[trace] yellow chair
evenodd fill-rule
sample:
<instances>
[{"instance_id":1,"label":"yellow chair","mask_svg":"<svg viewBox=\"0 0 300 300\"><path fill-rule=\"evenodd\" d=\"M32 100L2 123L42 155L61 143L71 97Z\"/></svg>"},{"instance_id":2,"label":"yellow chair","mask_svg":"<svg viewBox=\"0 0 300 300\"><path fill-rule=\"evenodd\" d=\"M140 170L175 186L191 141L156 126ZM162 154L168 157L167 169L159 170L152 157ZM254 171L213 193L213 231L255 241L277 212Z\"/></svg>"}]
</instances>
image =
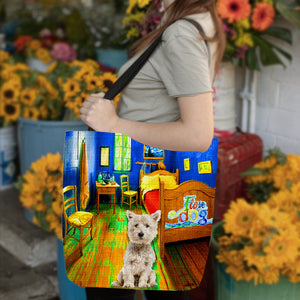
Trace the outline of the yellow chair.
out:
<instances>
[{"instance_id":1,"label":"yellow chair","mask_svg":"<svg viewBox=\"0 0 300 300\"><path fill-rule=\"evenodd\" d=\"M93 214L89 212L82 211L78 211L77 202L77 186L67 186L63 188L64 202L64 213L65 227L65 231L63 243L65 244L66 239L67 235L68 235L78 241L81 255L83 254L82 246L83 234L83 229L87 227L90 231L90 236L92 240L93 238L92 234L93 228ZM80 230L80 239L75 238L74 236L76 228ZM74 206L72 214L69 217L67 213L72 206ZM64 194L69 191L73 191L72 196L68 197ZM74 227L73 236L67 233ZM72 227L68 230L68 223ZM66 197L67 199L65 199L65 195Z\"/></svg>"},{"instance_id":2,"label":"yellow chair","mask_svg":"<svg viewBox=\"0 0 300 300\"><path fill-rule=\"evenodd\" d=\"M138 197L138 192L136 191L129 190L129 180L128 175L121 175L120 178L120 182L122 195L121 204L121 209L123 204L123 203L129 205L131 211L131 206L133 203L137 203ZM135 199L132 198L136 197L135 198Z\"/></svg>"}]
</instances>

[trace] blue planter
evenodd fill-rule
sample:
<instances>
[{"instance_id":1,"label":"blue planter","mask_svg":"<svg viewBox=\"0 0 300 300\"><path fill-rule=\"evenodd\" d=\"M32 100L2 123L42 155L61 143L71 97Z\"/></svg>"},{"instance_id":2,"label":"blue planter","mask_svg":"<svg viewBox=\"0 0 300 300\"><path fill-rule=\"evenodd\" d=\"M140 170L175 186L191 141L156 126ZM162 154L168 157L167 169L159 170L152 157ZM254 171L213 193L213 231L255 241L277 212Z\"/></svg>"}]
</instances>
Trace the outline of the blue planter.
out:
<instances>
[{"instance_id":1,"label":"blue planter","mask_svg":"<svg viewBox=\"0 0 300 300\"><path fill-rule=\"evenodd\" d=\"M109 67L116 68L118 71L122 65L127 62L128 58L128 54L127 50L109 49L97 49L97 60L102 64Z\"/></svg>"},{"instance_id":2,"label":"blue planter","mask_svg":"<svg viewBox=\"0 0 300 300\"><path fill-rule=\"evenodd\" d=\"M18 120L17 130L19 151L20 168L21 174L25 173L32 163L48 153L55 153L59 152L63 157L65 135L66 131L72 131L76 130L81 131L87 130L88 126L81 121L37 121L20 118Z\"/></svg>"},{"instance_id":3,"label":"blue planter","mask_svg":"<svg viewBox=\"0 0 300 300\"><path fill-rule=\"evenodd\" d=\"M86 295L85 288L81 287L78 286L69 280L66 273L63 244L61 240L57 240L57 258L58 256L57 264L57 268L59 284L60 300L86 300Z\"/></svg>"}]
</instances>

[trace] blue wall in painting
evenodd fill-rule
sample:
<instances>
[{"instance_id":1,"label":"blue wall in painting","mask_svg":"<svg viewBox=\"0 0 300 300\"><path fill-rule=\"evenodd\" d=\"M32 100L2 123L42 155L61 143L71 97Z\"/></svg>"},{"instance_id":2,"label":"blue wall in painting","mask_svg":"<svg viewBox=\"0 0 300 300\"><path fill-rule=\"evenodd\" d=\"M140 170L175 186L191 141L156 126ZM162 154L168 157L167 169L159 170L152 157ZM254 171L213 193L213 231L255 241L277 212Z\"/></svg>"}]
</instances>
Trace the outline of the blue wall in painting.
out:
<instances>
[{"instance_id":1,"label":"blue wall in painting","mask_svg":"<svg viewBox=\"0 0 300 300\"><path fill-rule=\"evenodd\" d=\"M64 171L63 186L72 185L76 184L79 191L79 167L80 149L83 139L86 143L89 175L90 195L90 200L87 209L91 206L95 204L95 183L99 172L106 171L115 176L116 182L120 184L120 175L125 174L129 175L130 190L138 190L139 186L139 175L142 165L135 162L153 162L153 160L144 160L143 155L144 145L131 139L131 172L114 172L114 133L97 132L89 131L70 131L66 133L64 159ZM205 153L195 152L185 152L165 151L165 156L164 163L168 171L173 172L178 168L179 170L179 183L189 180L199 180L214 188L216 184L217 162L218 140L214 139L209 149ZM110 146L109 167L100 167L100 146ZM212 173L208 174L199 174L198 169L198 162L211 161L212 167ZM184 161L187 157L190 161L190 170L184 171ZM146 173L154 172L155 167L147 165L146 168ZM119 203L121 191L117 189L117 198Z\"/></svg>"}]
</instances>

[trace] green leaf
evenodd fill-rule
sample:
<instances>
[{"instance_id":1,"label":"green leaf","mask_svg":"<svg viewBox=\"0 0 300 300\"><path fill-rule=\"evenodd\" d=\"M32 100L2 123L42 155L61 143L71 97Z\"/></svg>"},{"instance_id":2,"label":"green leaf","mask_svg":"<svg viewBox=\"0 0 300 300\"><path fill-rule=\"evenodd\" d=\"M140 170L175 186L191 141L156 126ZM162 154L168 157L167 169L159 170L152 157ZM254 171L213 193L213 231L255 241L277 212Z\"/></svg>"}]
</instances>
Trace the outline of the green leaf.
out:
<instances>
[{"instance_id":1,"label":"green leaf","mask_svg":"<svg viewBox=\"0 0 300 300\"><path fill-rule=\"evenodd\" d=\"M274 50L275 49L290 61L292 60L292 56L287 52L280 48L275 45L273 45Z\"/></svg>"},{"instance_id":2,"label":"green leaf","mask_svg":"<svg viewBox=\"0 0 300 300\"><path fill-rule=\"evenodd\" d=\"M268 227L267 230L275 234L279 234L279 232L277 228L275 227Z\"/></svg>"},{"instance_id":3,"label":"green leaf","mask_svg":"<svg viewBox=\"0 0 300 300\"><path fill-rule=\"evenodd\" d=\"M236 242L237 243L233 243L228 247L228 251L235 250L241 250L245 247L244 246L242 243Z\"/></svg>"},{"instance_id":4,"label":"green leaf","mask_svg":"<svg viewBox=\"0 0 300 300\"><path fill-rule=\"evenodd\" d=\"M285 41L290 44L292 44L292 35L290 30L286 28L278 27L271 27L262 33L264 34L262 35L269 35L274 37Z\"/></svg>"},{"instance_id":5,"label":"green leaf","mask_svg":"<svg viewBox=\"0 0 300 300\"><path fill-rule=\"evenodd\" d=\"M36 211L35 214L35 216L37 219L41 228L47 231L49 231L49 225L47 221L46 222L46 218L45 213Z\"/></svg>"},{"instance_id":6,"label":"green leaf","mask_svg":"<svg viewBox=\"0 0 300 300\"><path fill-rule=\"evenodd\" d=\"M291 180L287 180L286 183L286 187L290 190L292 185L292 181Z\"/></svg>"},{"instance_id":7,"label":"green leaf","mask_svg":"<svg viewBox=\"0 0 300 300\"><path fill-rule=\"evenodd\" d=\"M286 153L284 153L279 149L281 148L276 147L275 148L268 150L269 156L275 155L278 162L282 165L284 165L286 162L287 158L285 154Z\"/></svg>"},{"instance_id":8,"label":"green leaf","mask_svg":"<svg viewBox=\"0 0 300 300\"><path fill-rule=\"evenodd\" d=\"M252 167L250 169L245 172L239 174L242 176L253 176L266 174L266 171L262 169L258 168Z\"/></svg>"},{"instance_id":9,"label":"green leaf","mask_svg":"<svg viewBox=\"0 0 300 300\"><path fill-rule=\"evenodd\" d=\"M299 219L300 219L300 211L298 209L296 212Z\"/></svg>"},{"instance_id":10,"label":"green leaf","mask_svg":"<svg viewBox=\"0 0 300 300\"><path fill-rule=\"evenodd\" d=\"M51 206L53 199L52 195L47 191L44 191L43 196L45 205L49 208L51 208Z\"/></svg>"},{"instance_id":11,"label":"green leaf","mask_svg":"<svg viewBox=\"0 0 300 300\"><path fill-rule=\"evenodd\" d=\"M253 243L251 239L246 237L241 237L239 240L241 244L251 246L253 245Z\"/></svg>"},{"instance_id":12,"label":"green leaf","mask_svg":"<svg viewBox=\"0 0 300 300\"><path fill-rule=\"evenodd\" d=\"M276 8L285 19L293 24L299 29L300 29L300 10L298 10L296 9L298 5L296 2L297 1L283 0L276 0L275 3Z\"/></svg>"},{"instance_id":13,"label":"green leaf","mask_svg":"<svg viewBox=\"0 0 300 300\"><path fill-rule=\"evenodd\" d=\"M50 110L54 110L55 106L54 108L54 104L53 101L47 98L46 100L47 106L48 106Z\"/></svg>"},{"instance_id":14,"label":"green leaf","mask_svg":"<svg viewBox=\"0 0 300 300\"><path fill-rule=\"evenodd\" d=\"M266 247L273 236L275 234L271 234L267 236L263 242L262 246L265 247Z\"/></svg>"},{"instance_id":15,"label":"green leaf","mask_svg":"<svg viewBox=\"0 0 300 300\"><path fill-rule=\"evenodd\" d=\"M17 180L14 184L14 187L19 190L21 190L22 186L22 185L25 181L22 176L18 176Z\"/></svg>"},{"instance_id":16,"label":"green leaf","mask_svg":"<svg viewBox=\"0 0 300 300\"><path fill-rule=\"evenodd\" d=\"M256 40L259 49L261 62L264 66L267 66L277 64L282 64L284 67L284 65L278 56L273 50L271 44L262 39L257 37Z\"/></svg>"},{"instance_id":17,"label":"green leaf","mask_svg":"<svg viewBox=\"0 0 300 300\"><path fill-rule=\"evenodd\" d=\"M262 248L258 250L255 255L260 256L266 256L266 255Z\"/></svg>"},{"instance_id":18,"label":"green leaf","mask_svg":"<svg viewBox=\"0 0 300 300\"><path fill-rule=\"evenodd\" d=\"M245 55L246 66L251 70L255 70L260 71L259 63L259 59L256 53L256 47L251 47L253 48L249 48Z\"/></svg>"}]
</instances>

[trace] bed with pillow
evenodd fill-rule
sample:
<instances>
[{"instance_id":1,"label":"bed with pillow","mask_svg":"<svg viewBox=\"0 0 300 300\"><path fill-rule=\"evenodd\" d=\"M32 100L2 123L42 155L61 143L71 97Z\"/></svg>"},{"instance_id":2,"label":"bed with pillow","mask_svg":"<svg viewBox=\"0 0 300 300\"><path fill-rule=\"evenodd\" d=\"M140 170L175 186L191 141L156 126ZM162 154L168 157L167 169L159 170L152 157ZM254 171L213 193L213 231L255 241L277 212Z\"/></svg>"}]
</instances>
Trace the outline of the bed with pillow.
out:
<instances>
[{"instance_id":1,"label":"bed with pillow","mask_svg":"<svg viewBox=\"0 0 300 300\"><path fill-rule=\"evenodd\" d=\"M179 184L179 171L178 168L174 174L165 170L158 170L146 175L142 169L140 173L140 200L145 209L149 214L153 213L159 209L161 210L161 219L159 225L158 235L159 247L161 258L164 258L165 252L164 244L168 243L210 236L213 218L214 208L215 188L212 188L202 182L194 180L188 180Z\"/></svg>"}]
</instances>

